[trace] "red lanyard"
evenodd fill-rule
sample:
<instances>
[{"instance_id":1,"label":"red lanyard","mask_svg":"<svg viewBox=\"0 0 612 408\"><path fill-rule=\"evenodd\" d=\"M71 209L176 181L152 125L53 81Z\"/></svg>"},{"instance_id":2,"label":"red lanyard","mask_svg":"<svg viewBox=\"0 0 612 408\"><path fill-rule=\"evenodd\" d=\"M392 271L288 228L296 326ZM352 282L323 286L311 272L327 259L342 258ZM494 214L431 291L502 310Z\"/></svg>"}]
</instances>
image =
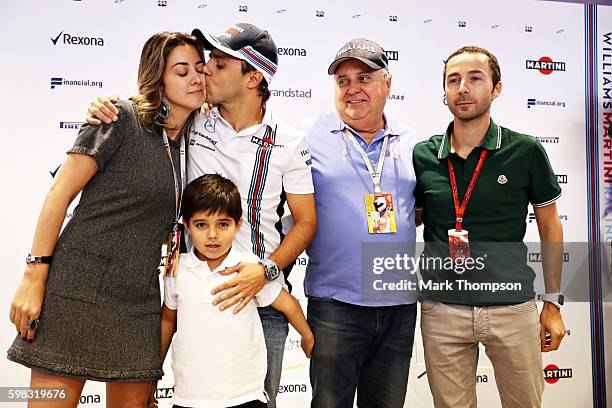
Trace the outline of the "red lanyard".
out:
<instances>
[{"instance_id":1,"label":"red lanyard","mask_svg":"<svg viewBox=\"0 0 612 408\"><path fill-rule=\"evenodd\" d=\"M483 149L476 167L472 176L461 205L459 205L458 191L453 166L449 157L447 160L448 164L450 181L452 190L456 219L456 230L461 232L462 226L463 216L480 172L488 151Z\"/></svg>"}]
</instances>

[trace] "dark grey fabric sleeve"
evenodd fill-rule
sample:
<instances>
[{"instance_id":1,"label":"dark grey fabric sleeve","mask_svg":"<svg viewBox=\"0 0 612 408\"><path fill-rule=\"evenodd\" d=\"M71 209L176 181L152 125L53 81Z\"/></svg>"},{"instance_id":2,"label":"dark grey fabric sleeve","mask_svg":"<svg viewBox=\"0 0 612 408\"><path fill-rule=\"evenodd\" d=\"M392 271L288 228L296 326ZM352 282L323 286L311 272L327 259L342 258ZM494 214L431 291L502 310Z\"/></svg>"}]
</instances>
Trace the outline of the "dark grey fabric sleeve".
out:
<instances>
[{"instance_id":1,"label":"dark grey fabric sleeve","mask_svg":"<svg viewBox=\"0 0 612 408\"><path fill-rule=\"evenodd\" d=\"M92 156L97 163L100 171L104 171L105 166L112 158L121 146L127 132L138 132L138 125L135 110L131 101L119 101L116 105L119 111L118 120L113 123L96 126L84 124L81 128L74 144L72 148L67 151L67 154L75 153Z\"/></svg>"}]
</instances>

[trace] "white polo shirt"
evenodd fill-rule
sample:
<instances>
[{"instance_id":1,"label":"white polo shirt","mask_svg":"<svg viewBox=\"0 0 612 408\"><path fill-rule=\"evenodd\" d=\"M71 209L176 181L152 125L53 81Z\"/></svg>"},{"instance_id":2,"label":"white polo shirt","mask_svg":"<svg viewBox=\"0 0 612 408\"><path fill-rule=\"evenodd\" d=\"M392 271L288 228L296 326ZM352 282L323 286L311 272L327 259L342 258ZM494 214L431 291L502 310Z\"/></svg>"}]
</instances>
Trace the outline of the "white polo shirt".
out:
<instances>
[{"instance_id":1,"label":"white polo shirt","mask_svg":"<svg viewBox=\"0 0 612 408\"><path fill-rule=\"evenodd\" d=\"M305 143L303 133L286 124L282 123L267 109L262 123L243 130L237 133L226 120L221 117L217 108L213 108L210 112L198 115L192 128L188 150L187 175L190 181L204 174L219 174L233 181L238 187L242 198L243 220L244 224L235 237L234 245L242 251L249 251L261 258L268 257L279 245L283 238L281 220L285 212L285 193L300 194L310 194L314 192L310 168L311 164L310 151Z\"/></svg>"},{"instance_id":2,"label":"white polo shirt","mask_svg":"<svg viewBox=\"0 0 612 408\"><path fill-rule=\"evenodd\" d=\"M177 273L175 277L164 277L164 303L169 309L177 310L177 329L172 342L172 365L175 381L173 404L194 407L228 407L255 400L266 402L264 391L264 383L267 367L267 356L263 330L257 307L269 306L278 296L282 287L280 279L267 283L251 302L238 314L233 314L233 307L222 311L211 303L214 298L210 293L213 288L235 275L224 276L218 273L227 267L235 266L240 262L257 262L257 257L249 252L242 252L233 246L228 255L219 267L211 271L206 262L199 260L192 250L188 253L180 255Z\"/></svg>"}]
</instances>

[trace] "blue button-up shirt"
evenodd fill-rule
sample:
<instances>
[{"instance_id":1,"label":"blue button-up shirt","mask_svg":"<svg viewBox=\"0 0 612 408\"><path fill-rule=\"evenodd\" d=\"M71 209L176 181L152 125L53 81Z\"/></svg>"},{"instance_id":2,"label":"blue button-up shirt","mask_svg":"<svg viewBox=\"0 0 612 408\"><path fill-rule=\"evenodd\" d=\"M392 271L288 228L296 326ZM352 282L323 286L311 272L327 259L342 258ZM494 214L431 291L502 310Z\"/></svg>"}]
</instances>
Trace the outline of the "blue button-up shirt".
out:
<instances>
[{"instance_id":1,"label":"blue button-up shirt","mask_svg":"<svg viewBox=\"0 0 612 408\"><path fill-rule=\"evenodd\" d=\"M362 244L374 243L393 244L414 243L416 239L413 192L416 182L412 161L412 150L418 139L409 128L385 116L386 125L368 145L359 134L341 121L337 114L333 112L302 123L312 158L312 173L318 222L317 232L307 251L309 258L305 279L305 293L309 296L333 299L351 304L367 306L383 306L413 303L417 300L417 292L413 290L403 292L400 299L390 300L383 295L379 298L364 298L361 278L363 273L370 273L371 264L362 272ZM372 234L368 233L365 205L365 195L374 192L372 180L362 157L355 147L343 132L345 128L349 129L368 156L375 169L380 156L384 136L389 135L389 141L381 179L382 193L392 193L397 227L397 232L392 234Z\"/></svg>"}]
</instances>

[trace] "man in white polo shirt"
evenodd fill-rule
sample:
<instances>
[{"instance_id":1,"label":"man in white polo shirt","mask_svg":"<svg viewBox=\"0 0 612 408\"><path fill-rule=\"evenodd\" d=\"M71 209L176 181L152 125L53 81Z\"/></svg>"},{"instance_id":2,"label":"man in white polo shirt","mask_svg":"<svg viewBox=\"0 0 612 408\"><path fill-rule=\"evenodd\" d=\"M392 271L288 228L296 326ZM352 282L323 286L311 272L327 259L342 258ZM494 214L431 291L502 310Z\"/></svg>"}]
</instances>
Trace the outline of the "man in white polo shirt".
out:
<instances>
[{"instance_id":1,"label":"man in white polo shirt","mask_svg":"<svg viewBox=\"0 0 612 408\"><path fill-rule=\"evenodd\" d=\"M310 154L302 133L281 122L266 106L270 93L268 86L277 68L278 59L277 48L268 32L250 24L238 23L217 37L196 29L192 33L210 53L210 59L205 66L207 102L215 107L210 111L197 116L191 132L188 153L187 173L189 182L203 174L217 173L231 180L238 186L242 199L244 224L233 242L239 250L251 250L260 259L259 263L247 263L228 269L226 273L240 271L236 277L217 287L215 293L224 292L214 300L223 309L236 305L236 312L243 308L264 285L269 280L275 279L282 271L286 280L296 258L302 253L314 236L316 225ZM270 398L269 407L275 407L275 398L279 388L285 342L288 331L288 321L280 312L268 307L259 309L268 353L268 370L264 386ZM110 100L99 99L103 102L92 102L89 113L107 122L115 119L117 112ZM281 227L285 203L288 204L294 223L285 236ZM100 124L94 117L88 116L88 124Z\"/></svg>"}]
</instances>

